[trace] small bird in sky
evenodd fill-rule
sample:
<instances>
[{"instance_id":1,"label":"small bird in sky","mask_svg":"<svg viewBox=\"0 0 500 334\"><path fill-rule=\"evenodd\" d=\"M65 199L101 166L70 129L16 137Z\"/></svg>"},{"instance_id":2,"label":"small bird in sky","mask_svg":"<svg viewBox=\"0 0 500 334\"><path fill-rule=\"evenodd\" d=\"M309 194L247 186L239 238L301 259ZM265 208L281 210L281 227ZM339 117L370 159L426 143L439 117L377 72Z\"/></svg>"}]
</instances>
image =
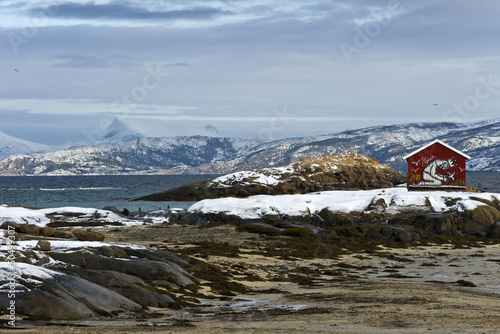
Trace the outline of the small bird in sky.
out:
<instances>
[{"instance_id":1,"label":"small bird in sky","mask_svg":"<svg viewBox=\"0 0 500 334\"><path fill-rule=\"evenodd\" d=\"M432 104L435 106L438 106L438 104L436 103Z\"/></svg>"},{"instance_id":2,"label":"small bird in sky","mask_svg":"<svg viewBox=\"0 0 500 334\"><path fill-rule=\"evenodd\" d=\"M17 69L13 69L17 72L19 72L19 70Z\"/></svg>"}]
</instances>

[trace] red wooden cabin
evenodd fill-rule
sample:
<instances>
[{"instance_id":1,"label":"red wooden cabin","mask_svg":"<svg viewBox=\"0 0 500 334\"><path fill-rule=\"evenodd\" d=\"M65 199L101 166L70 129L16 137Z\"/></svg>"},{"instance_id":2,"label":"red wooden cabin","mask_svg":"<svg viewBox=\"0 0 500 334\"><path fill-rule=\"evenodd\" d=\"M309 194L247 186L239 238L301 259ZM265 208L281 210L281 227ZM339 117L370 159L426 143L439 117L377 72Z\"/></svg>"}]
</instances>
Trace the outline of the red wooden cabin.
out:
<instances>
[{"instance_id":1,"label":"red wooden cabin","mask_svg":"<svg viewBox=\"0 0 500 334\"><path fill-rule=\"evenodd\" d=\"M407 186L408 190L465 190L466 186L466 160L470 159L470 156L438 140L434 141L418 149L403 157L407 162Z\"/></svg>"}]
</instances>

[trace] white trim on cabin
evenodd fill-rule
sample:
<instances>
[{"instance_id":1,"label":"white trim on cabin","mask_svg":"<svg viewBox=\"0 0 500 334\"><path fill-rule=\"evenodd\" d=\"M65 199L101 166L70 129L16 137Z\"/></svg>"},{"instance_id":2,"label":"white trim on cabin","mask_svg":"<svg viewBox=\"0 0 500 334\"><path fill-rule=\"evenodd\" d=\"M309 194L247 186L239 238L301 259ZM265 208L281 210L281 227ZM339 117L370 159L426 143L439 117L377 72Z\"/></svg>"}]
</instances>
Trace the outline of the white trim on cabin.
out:
<instances>
[{"instance_id":1,"label":"white trim on cabin","mask_svg":"<svg viewBox=\"0 0 500 334\"><path fill-rule=\"evenodd\" d=\"M430 143L410 153L403 157L402 156L402 160L406 160L410 157L427 148L435 144L436 143L438 143L455 152L461 155L467 159L471 159L471 157L464 153L450 146L443 142L438 139L436 139Z\"/></svg>"}]
</instances>

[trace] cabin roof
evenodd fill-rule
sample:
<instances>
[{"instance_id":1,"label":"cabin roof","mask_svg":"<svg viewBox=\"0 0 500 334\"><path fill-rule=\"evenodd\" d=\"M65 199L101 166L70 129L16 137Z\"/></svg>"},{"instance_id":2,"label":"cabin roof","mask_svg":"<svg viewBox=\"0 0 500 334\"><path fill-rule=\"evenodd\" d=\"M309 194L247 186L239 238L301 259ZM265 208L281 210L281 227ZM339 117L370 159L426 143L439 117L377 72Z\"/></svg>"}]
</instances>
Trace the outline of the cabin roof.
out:
<instances>
[{"instance_id":1,"label":"cabin roof","mask_svg":"<svg viewBox=\"0 0 500 334\"><path fill-rule=\"evenodd\" d=\"M402 157L403 160L407 160L410 157L425 149L437 143L438 143L455 152L458 154L459 154L467 159L471 159L471 157L464 153L454 148L443 142L438 139L437 139L433 141L424 146L423 146L416 150Z\"/></svg>"}]
</instances>

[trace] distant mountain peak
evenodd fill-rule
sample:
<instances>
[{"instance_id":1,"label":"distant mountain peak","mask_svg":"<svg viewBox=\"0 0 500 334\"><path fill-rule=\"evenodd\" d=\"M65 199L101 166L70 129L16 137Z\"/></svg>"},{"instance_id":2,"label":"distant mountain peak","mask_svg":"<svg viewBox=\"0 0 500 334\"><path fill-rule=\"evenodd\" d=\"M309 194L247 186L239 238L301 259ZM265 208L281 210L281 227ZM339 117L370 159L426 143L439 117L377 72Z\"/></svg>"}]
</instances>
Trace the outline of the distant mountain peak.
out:
<instances>
[{"instance_id":1,"label":"distant mountain peak","mask_svg":"<svg viewBox=\"0 0 500 334\"><path fill-rule=\"evenodd\" d=\"M202 134L205 135L215 137L220 137L220 135L216 127L210 124L208 124L202 127L201 126Z\"/></svg>"},{"instance_id":2,"label":"distant mountain peak","mask_svg":"<svg viewBox=\"0 0 500 334\"><path fill-rule=\"evenodd\" d=\"M0 131L0 160L5 158L12 154L22 154L41 153L45 152L50 151L51 147L46 145L32 142L5 134L4 132Z\"/></svg>"},{"instance_id":3,"label":"distant mountain peak","mask_svg":"<svg viewBox=\"0 0 500 334\"><path fill-rule=\"evenodd\" d=\"M102 138L102 141L113 141L129 139L136 138L141 138L142 136L141 134L132 129L121 120L117 117L115 117L111 124L107 129Z\"/></svg>"}]
</instances>

